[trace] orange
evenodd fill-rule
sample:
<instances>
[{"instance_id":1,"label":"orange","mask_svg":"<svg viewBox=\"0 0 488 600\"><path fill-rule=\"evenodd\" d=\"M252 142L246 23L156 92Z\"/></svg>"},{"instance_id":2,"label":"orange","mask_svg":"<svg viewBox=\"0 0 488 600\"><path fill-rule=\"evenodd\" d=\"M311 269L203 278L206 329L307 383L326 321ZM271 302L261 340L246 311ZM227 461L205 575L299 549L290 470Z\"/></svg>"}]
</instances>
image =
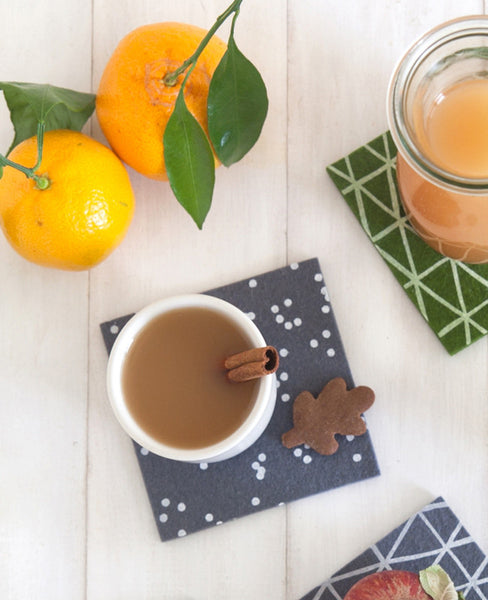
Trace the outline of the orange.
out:
<instances>
[{"instance_id":1,"label":"orange","mask_svg":"<svg viewBox=\"0 0 488 600\"><path fill-rule=\"evenodd\" d=\"M165 85L162 80L166 74L174 71L193 53L207 32L199 27L185 24L168 22L142 26L132 31L120 42L106 66L97 93L96 110L100 125L110 145L120 158L137 171L150 178L167 180L163 152L163 135L168 120L172 112L184 75L180 75L176 84L172 87ZM214 35L199 58L196 65L185 86L184 93L187 107L207 133L207 99L210 80L226 49L226 44Z\"/></svg>"},{"instance_id":2,"label":"orange","mask_svg":"<svg viewBox=\"0 0 488 600\"><path fill-rule=\"evenodd\" d=\"M90 268L105 259L124 237L134 212L134 198L128 174L123 164L109 148L81 133L68 130L56 130L45 133L42 162L37 174L46 176L51 183L45 191L38 188L35 181L13 167L5 167L3 176L0 180L0 223L9 242L15 250L28 260L41 265L70 270L81 270ZM24 140L9 153L9 159L29 168L36 163L37 149L37 137Z\"/></svg>"}]
</instances>

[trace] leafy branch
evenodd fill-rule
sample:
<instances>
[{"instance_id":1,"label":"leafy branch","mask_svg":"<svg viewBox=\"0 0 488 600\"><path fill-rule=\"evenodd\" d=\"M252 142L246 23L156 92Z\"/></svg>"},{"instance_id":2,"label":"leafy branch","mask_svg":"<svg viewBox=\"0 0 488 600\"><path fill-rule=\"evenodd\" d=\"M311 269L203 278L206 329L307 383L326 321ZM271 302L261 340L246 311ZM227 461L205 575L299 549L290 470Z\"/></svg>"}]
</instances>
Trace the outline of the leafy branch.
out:
<instances>
[{"instance_id":1,"label":"leafy branch","mask_svg":"<svg viewBox=\"0 0 488 600\"><path fill-rule=\"evenodd\" d=\"M268 100L265 84L257 69L238 49L234 35L237 20L243 0L233 0L205 35L193 54L174 71L165 75L162 81L167 87L176 85L180 77L184 75L174 108L163 134L164 158L170 185L177 199L201 229L211 205L215 181L215 155L226 167L240 160L253 147L260 135L268 111ZM95 95L47 85L16 82L0 82L11 116L15 131L15 136L9 151L25 139L37 135L38 148L36 164L32 167L17 164L0 154L0 178L5 166L15 167L35 182L41 190L50 186L48 175L37 173L41 164L44 132L53 129L81 130L95 108ZM187 107L184 97L185 86L200 56L214 34L231 15L232 21L227 48L211 79L207 100L208 136Z\"/></svg>"},{"instance_id":2,"label":"leafy branch","mask_svg":"<svg viewBox=\"0 0 488 600\"><path fill-rule=\"evenodd\" d=\"M235 41L234 32L242 0L234 0L224 12L218 17L193 54L174 71L166 75L162 81L167 85L175 85L180 75L186 71L172 114L169 119L163 136L164 158L170 185L177 199L192 217L200 230L211 206L215 179L215 165L212 149L223 164L229 166L239 160L252 148L259 137L267 114L268 102L266 88L261 76L252 63L240 52ZM213 35L231 14L233 18L227 48L211 79L207 102L207 110L209 137L187 107L184 98L184 87L201 54Z\"/></svg>"},{"instance_id":3,"label":"leafy branch","mask_svg":"<svg viewBox=\"0 0 488 600\"><path fill-rule=\"evenodd\" d=\"M218 16L213 26L209 30L200 43L194 53L181 64L178 68L171 72L167 73L163 79L163 83L168 86L174 86L177 82L178 77L188 69L192 65L194 65L212 37L229 16L234 13L235 17L238 14L240 6L243 0L234 0L231 4L222 14Z\"/></svg>"},{"instance_id":4,"label":"leafy branch","mask_svg":"<svg viewBox=\"0 0 488 600\"><path fill-rule=\"evenodd\" d=\"M9 159L1 154L0 155L0 179L3 175L3 166L10 166L20 171L26 175L26 177L34 179L38 188L41 189L46 189L49 185L49 180L44 176L37 175L36 172L39 168L42 160L42 155L45 126L44 120L37 123L37 159L35 165L31 168L26 167Z\"/></svg>"},{"instance_id":5,"label":"leafy branch","mask_svg":"<svg viewBox=\"0 0 488 600\"><path fill-rule=\"evenodd\" d=\"M8 151L6 156L0 154L0 177L3 175L3 166L9 166L17 169L36 182L37 187L42 190L48 188L50 184L49 178L45 175L38 175L37 172L41 164L42 159L44 135L45 131L56 129L71 129L80 131L87 120L91 115L95 107L95 95L75 91L46 84L39 84L19 82L0 82L0 88L3 92L8 106L15 133L14 139ZM17 144L35 135L37 136L37 155L36 164L30 168L8 159L8 154Z\"/></svg>"}]
</instances>

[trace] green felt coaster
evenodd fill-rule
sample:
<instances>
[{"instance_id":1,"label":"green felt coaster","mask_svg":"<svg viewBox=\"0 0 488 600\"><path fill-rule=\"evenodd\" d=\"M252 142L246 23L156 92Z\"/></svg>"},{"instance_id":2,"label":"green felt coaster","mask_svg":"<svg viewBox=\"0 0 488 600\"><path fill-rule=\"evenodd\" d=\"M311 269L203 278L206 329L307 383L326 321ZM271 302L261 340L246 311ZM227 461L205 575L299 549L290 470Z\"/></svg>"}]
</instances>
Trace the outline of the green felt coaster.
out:
<instances>
[{"instance_id":1,"label":"green felt coaster","mask_svg":"<svg viewBox=\"0 0 488 600\"><path fill-rule=\"evenodd\" d=\"M414 231L407 219L400 203L396 180L396 148L388 131L326 168L328 173L374 245L405 291L451 356L488 334L488 265L470 265L444 257L428 246Z\"/></svg>"}]
</instances>

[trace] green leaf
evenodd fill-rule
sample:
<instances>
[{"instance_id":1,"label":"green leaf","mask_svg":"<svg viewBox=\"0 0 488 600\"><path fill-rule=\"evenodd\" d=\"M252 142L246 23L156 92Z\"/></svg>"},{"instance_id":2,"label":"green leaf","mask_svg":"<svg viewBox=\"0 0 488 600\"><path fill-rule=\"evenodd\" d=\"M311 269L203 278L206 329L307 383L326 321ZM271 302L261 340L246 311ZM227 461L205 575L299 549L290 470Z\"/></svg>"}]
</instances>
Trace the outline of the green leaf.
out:
<instances>
[{"instance_id":1,"label":"green leaf","mask_svg":"<svg viewBox=\"0 0 488 600\"><path fill-rule=\"evenodd\" d=\"M210 144L201 126L189 111L187 107L181 90L177 97L173 112L166 126L163 139L165 165L171 187L177 199L194 220L197 226L201 229L211 204L215 178L215 161Z\"/></svg>"},{"instance_id":2,"label":"green leaf","mask_svg":"<svg viewBox=\"0 0 488 600\"><path fill-rule=\"evenodd\" d=\"M433 598L433 600L458 600L458 594L455 589L454 585L448 574L438 565L433 565L424 570L420 571L419 576L421 584L425 592Z\"/></svg>"},{"instance_id":3,"label":"green leaf","mask_svg":"<svg viewBox=\"0 0 488 600\"><path fill-rule=\"evenodd\" d=\"M265 85L261 76L256 68L237 48L233 35L231 34L227 49L212 77L209 89L207 104L209 136L218 157L224 165L228 166L240 160L252 147L259 137L265 120L268 108L268 99Z\"/></svg>"},{"instance_id":4,"label":"green leaf","mask_svg":"<svg viewBox=\"0 0 488 600\"><path fill-rule=\"evenodd\" d=\"M36 135L38 122L45 121L45 130L62 129L70 129L80 131L85 123L91 115L95 107L95 94L79 92L46 84L40 84L17 82L0 82L0 88L3 92L9 109L15 132L15 136L9 151L25 139Z\"/></svg>"},{"instance_id":5,"label":"green leaf","mask_svg":"<svg viewBox=\"0 0 488 600\"><path fill-rule=\"evenodd\" d=\"M3 174L3 167L4 166L0 165L0 179L2 178Z\"/></svg>"}]
</instances>

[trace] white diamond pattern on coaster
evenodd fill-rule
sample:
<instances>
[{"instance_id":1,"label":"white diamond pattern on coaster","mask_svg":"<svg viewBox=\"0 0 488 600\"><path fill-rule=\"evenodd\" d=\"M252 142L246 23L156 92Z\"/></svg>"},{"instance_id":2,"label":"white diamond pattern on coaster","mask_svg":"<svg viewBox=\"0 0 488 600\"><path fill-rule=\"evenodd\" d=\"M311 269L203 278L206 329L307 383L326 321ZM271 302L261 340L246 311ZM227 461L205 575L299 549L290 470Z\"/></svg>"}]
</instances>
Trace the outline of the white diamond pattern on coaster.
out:
<instances>
[{"instance_id":1,"label":"white diamond pattern on coaster","mask_svg":"<svg viewBox=\"0 0 488 600\"><path fill-rule=\"evenodd\" d=\"M359 221L363 229L406 292L447 350L452 355L488 333L488 265L469 265L444 257L432 249L418 237L409 223L400 203L396 179L396 150L390 135L386 132L368 144L326 168L330 176Z\"/></svg>"},{"instance_id":2,"label":"white diamond pattern on coaster","mask_svg":"<svg viewBox=\"0 0 488 600\"><path fill-rule=\"evenodd\" d=\"M433 564L440 564L450 576L458 591L462 591L467 600L488 600L488 559L451 510L443 498L439 497L368 549L321 585L302 598L302 600L341 600L355 582L371 573L394 569L418 572Z\"/></svg>"}]
</instances>

